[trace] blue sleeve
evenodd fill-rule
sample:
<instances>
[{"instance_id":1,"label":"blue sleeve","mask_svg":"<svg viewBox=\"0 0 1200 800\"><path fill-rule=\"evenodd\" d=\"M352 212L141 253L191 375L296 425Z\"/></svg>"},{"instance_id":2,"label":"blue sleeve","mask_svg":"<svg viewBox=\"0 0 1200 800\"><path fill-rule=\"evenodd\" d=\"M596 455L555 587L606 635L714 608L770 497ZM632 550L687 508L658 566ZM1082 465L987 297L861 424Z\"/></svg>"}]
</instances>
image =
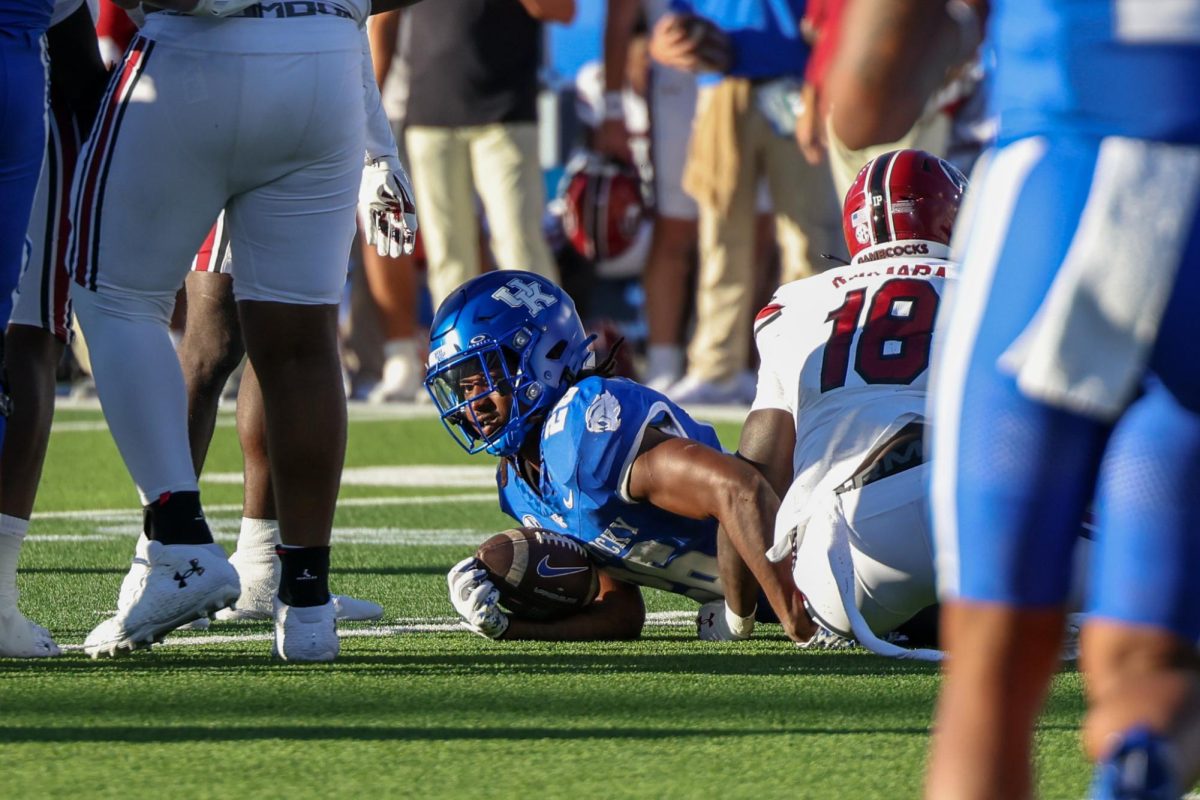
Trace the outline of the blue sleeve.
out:
<instances>
[{"instance_id":1,"label":"blue sleeve","mask_svg":"<svg viewBox=\"0 0 1200 800\"><path fill-rule=\"evenodd\" d=\"M543 431L542 452L546 468L555 482L574 486L601 505L614 494L631 503L627 493L628 472L639 450L647 427L658 427L674 435L691 438L720 450L720 445L712 428L695 422L664 396L631 381L594 378L580 383L571 397L552 412Z\"/></svg>"}]
</instances>

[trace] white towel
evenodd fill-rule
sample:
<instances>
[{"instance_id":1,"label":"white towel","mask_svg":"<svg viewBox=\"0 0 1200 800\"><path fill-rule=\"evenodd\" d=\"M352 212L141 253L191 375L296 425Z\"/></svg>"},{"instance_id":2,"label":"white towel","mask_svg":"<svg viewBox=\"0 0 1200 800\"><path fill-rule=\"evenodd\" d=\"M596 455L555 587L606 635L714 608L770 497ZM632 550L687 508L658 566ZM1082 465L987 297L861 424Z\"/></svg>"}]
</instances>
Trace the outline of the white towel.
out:
<instances>
[{"instance_id":1,"label":"white towel","mask_svg":"<svg viewBox=\"0 0 1200 800\"><path fill-rule=\"evenodd\" d=\"M1016 377L1020 390L1030 398L1104 421L1114 420L1134 397L1152 349L1193 220L1200 184L1200 148L1109 137L1101 145L1091 190L1075 236L1055 280L1031 322L999 360L999 368Z\"/></svg>"}]
</instances>

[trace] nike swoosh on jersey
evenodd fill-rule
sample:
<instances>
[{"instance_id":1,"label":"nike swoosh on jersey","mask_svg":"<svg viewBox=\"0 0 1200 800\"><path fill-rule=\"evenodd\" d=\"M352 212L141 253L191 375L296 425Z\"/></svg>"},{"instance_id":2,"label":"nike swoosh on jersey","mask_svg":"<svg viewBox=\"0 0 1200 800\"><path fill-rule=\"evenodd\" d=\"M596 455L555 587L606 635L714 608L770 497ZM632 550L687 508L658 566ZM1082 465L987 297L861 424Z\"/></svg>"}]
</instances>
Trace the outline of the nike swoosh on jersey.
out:
<instances>
[{"instance_id":1,"label":"nike swoosh on jersey","mask_svg":"<svg viewBox=\"0 0 1200 800\"><path fill-rule=\"evenodd\" d=\"M549 564L550 555L547 555L537 564L536 571L539 576L546 578L560 577L584 572L588 570L589 566L571 567L554 567Z\"/></svg>"},{"instance_id":2,"label":"nike swoosh on jersey","mask_svg":"<svg viewBox=\"0 0 1200 800\"><path fill-rule=\"evenodd\" d=\"M563 500L563 503L567 509L573 509L574 503L573 490L568 490L568 493Z\"/></svg>"}]
</instances>

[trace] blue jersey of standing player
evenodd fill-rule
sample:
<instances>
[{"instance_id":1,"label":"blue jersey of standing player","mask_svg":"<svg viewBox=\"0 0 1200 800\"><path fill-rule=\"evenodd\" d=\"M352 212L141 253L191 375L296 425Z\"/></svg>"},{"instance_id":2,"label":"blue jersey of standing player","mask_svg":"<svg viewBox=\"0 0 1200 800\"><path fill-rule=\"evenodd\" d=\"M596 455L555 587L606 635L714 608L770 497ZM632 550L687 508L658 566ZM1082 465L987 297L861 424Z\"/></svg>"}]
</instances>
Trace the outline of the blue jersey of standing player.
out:
<instances>
[{"instance_id":1,"label":"blue jersey of standing player","mask_svg":"<svg viewBox=\"0 0 1200 800\"><path fill-rule=\"evenodd\" d=\"M668 434L689 438L719 450L721 446L711 426L697 422L663 395L629 380L593 376L571 387L546 416L540 436L541 484L535 491L517 472L511 460L503 460L497 470L501 509L526 526L558 531L580 540L611 575L637 584L668 590L703 602L723 596L716 561L717 521L695 520L675 515L647 503L633 500L628 495L629 473L647 428L657 428Z\"/></svg>"},{"instance_id":2,"label":"blue jersey of standing player","mask_svg":"<svg viewBox=\"0 0 1200 800\"><path fill-rule=\"evenodd\" d=\"M989 35L997 55L992 104L1000 119L1000 144L1022 137L1063 131L1098 136L1126 136L1165 142L1200 142L1200 104L1196 99L1200 84L1200 1L1164 2L1157 0L993 0Z\"/></svg>"}]
</instances>

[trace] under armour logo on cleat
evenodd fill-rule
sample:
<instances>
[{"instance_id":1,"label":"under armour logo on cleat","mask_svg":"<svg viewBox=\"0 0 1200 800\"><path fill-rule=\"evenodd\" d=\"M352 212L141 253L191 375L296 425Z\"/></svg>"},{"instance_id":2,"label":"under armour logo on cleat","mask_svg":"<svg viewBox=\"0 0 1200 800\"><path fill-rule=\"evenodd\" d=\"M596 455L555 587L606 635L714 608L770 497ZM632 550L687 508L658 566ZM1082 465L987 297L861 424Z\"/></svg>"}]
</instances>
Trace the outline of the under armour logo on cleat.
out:
<instances>
[{"instance_id":1,"label":"under armour logo on cleat","mask_svg":"<svg viewBox=\"0 0 1200 800\"><path fill-rule=\"evenodd\" d=\"M182 573L176 571L174 578L179 584L179 588L185 588L187 584L186 579L194 575L202 576L206 569L200 565L198 559L191 559L189 563L191 567Z\"/></svg>"}]
</instances>

